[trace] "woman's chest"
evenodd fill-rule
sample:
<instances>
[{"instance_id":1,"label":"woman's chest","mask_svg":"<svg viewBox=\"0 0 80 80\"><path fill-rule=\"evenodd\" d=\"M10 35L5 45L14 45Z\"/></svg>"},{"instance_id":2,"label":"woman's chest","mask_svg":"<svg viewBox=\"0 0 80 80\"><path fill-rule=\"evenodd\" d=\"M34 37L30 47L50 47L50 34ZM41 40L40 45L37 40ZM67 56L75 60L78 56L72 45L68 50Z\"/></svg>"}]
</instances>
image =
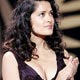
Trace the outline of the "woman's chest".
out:
<instances>
[{"instance_id":1,"label":"woman's chest","mask_svg":"<svg viewBox=\"0 0 80 80\"><path fill-rule=\"evenodd\" d=\"M29 62L25 62L28 66L32 68L42 79L46 80L50 80L55 77L57 70L57 63L56 58L54 59L49 59L51 60L47 59L37 61L33 60Z\"/></svg>"},{"instance_id":2,"label":"woman's chest","mask_svg":"<svg viewBox=\"0 0 80 80\"><path fill-rule=\"evenodd\" d=\"M55 60L49 61L45 60L47 61L44 61L39 64L42 69L43 69L45 77L48 78L45 80L50 80L55 77L55 76L57 72L57 61Z\"/></svg>"}]
</instances>

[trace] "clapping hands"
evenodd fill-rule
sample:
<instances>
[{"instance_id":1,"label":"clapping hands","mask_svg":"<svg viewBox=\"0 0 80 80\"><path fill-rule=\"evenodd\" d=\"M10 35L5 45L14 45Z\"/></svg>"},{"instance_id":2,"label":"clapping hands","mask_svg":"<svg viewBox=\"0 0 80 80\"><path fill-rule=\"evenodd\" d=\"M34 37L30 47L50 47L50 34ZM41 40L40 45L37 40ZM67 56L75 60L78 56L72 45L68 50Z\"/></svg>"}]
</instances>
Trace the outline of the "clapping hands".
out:
<instances>
[{"instance_id":1,"label":"clapping hands","mask_svg":"<svg viewBox=\"0 0 80 80\"><path fill-rule=\"evenodd\" d=\"M73 78L77 71L78 65L79 65L79 61L77 57L75 58L74 58L71 56L70 55L67 65L66 63L66 67L65 67L60 71L56 80L75 80Z\"/></svg>"}]
</instances>

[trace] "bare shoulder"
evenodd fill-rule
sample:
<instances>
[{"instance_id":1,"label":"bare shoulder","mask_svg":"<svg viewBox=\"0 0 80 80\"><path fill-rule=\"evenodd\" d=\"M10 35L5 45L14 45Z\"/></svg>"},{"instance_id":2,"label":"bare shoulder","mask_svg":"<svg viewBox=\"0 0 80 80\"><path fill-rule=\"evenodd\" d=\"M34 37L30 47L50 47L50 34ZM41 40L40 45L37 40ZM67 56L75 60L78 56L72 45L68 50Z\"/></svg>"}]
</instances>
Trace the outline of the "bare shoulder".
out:
<instances>
[{"instance_id":1,"label":"bare shoulder","mask_svg":"<svg viewBox=\"0 0 80 80\"><path fill-rule=\"evenodd\" d=\"M12 64L13 64L17 66L17 62L15 57L13 53L10 51L6 52L3 56L2 61L2 63L6 64L7 63L9 64L7 65Z\"/></svg>"},{"instance_id":2,"label":"bare shoulder","mask_svg":"<svg viewBox=\"0 0 80 80\"><path fill-rule=\"evenodd\" d=\"M13 53L9 51L5 53L2 60L2 74L3 80L21 80L19 78L19 74L17 61Z\"/></svg>"}]
</instances>

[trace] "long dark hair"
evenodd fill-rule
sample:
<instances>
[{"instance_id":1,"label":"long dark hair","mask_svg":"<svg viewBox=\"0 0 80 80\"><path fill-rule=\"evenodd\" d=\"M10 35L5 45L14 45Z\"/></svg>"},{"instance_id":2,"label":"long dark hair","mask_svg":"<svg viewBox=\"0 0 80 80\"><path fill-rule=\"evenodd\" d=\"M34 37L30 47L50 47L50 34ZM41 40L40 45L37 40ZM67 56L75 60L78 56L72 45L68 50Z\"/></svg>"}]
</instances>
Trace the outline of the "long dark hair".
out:
<instances>
[{"instance_id":1,"label":"long dark hair","mask_svg":"<svg viewBox=\"0 0 80 80\"><path fill-rule=\"evenodd\" d=\"M29 60L29 62L32 58L32 55L34 48L35 50L36 44L34 43L30 40L31 36L31 31L30 18L31 14L32 14L36 7L35 5L35 1L44 1L44 0L22 0L20 1L19 1L15 9L13 10L11 19L11 23L10 27L8 27L5 33L5 38L3 46L3 52L9 51L10 50L15 51L20 59L24 61L25 60ZM51 5L53 12L54 12L53 15L55 21L53 34L49 36L46 37L45 40L50 48L55 51L55 52L57 56L61 56L64 57L64 47L62 43L62 37L61 32L58 26L58 21L57 21L59 17L58 8L54 0L45 0L46 1L48 1Z\"/></svg>"}]
</instances>

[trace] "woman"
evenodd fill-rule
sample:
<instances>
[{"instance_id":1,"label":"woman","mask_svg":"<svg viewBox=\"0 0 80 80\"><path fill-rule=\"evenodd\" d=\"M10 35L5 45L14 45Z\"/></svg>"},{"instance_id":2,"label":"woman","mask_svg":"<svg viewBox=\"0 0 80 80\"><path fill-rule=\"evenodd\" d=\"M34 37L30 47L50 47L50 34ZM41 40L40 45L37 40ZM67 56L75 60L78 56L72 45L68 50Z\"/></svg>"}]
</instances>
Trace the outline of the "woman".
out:
<instances>
[{"instance_id":1,"label":"woman","mask_svg":"<svg viewBox=\"0 0 80 80\"><path fill-rule=\"evenodd\" d=\"M66 50L64 48L62 40L62 36L58 26L58 18L59 16L57 8L54 0L24 0L20 1L14 10L13 13L11 26L7 29L5 37L5 41L3 47L4 54L2 62L2 72L3 80L74 80L74 75L76 74L77 68L79 63L78 58L74 58L68 54ZM13 68L10 70L8 69Z\"/></svg>"}]
</instances>

